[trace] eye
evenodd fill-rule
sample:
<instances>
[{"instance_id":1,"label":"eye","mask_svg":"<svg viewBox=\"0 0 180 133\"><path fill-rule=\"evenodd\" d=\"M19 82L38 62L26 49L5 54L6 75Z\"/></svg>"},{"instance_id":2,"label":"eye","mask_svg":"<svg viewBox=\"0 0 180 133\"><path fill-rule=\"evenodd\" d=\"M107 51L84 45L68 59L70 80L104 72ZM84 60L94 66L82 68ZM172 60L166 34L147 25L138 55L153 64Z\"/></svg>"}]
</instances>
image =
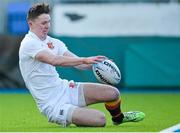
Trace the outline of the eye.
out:
<instances>
[{"instance_id":1,"label":"eye","mask_svg":"<svg viewBox=\"0 0 180 133\"><path fill-rule=\"evenodd\" d=\"M44 21L43 23L42 21L42 25L50 24L50 21Z\"/></svg>"},{"instance_id":2,"label":"eye","mask_svg":"<svg viewBox=\"0 0 180 133\"><path fill-rule=\"evenodd\" d=\"M42 25L46 25L47 22L42 22Z\"/></svg>"}]
</instances>

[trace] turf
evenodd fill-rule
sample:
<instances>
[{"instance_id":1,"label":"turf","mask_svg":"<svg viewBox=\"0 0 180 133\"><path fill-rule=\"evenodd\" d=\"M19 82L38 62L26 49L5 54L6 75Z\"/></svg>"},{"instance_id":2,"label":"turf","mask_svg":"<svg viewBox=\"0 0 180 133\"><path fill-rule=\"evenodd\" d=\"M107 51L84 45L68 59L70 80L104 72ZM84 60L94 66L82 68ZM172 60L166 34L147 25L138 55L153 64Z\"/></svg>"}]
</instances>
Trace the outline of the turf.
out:
<instances>
[{"instance_id":1,"label":"turf","mask_svg":"<svg viewBox=\"0 0 180 133\"><path fill-rule=\"evenodd\" d=\"M180 110L180 93L176 94L170 94L164 93L166 94L157 93L159 94L151 93L135 93L131 94L127 93L122 94L123 104L122 108L124 111L135 110L140 110L146 113L146 117L143 122L133 123L125 123L121 125L117 126L112 125L110 116L105 109L103 104L97 104L89 107L96 108L103 111L106 115L107 123L106 127L102 128L77 127L74 125L64 128L61 126L47 122L47 120L44 116L40 114L30 94L0 94L0 132L6 131L10 132L14 131L18 132L20 131L27 132L25 131L32 132L37 131L46 132L103 132L157 132L161 130L176 124L180 122L180 116L179 118Z\"/></svg>"}]
</instances>

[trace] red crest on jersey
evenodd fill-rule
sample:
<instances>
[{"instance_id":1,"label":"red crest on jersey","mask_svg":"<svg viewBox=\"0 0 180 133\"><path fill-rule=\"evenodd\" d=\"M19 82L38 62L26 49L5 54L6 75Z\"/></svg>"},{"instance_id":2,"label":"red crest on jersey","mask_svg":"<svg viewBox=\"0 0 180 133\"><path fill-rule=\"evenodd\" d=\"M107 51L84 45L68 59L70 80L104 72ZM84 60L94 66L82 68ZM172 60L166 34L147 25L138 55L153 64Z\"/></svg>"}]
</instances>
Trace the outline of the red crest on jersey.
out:
<instances>
[{"instance_id":1,"label":"red crest on jersey","mask_svg":"<svg viewBox=\"0 0 180 133\"><path fill-rule=\"evenodd\" d=\"M54 48L54 44L53 46L52 42L48 42L48 44L47 42L48 48L53 49Z\"/></svg>"},{"instance_id":2,"label":"red crest on jersey","mask_svg":"<svg viewBox=\"0 0 180 133\"><path fill-rule=\"evenodd\" d=\"M70 82L69 85L70 88L74 88L75 86L74 82Z\"/></svg>"}]
</instances>

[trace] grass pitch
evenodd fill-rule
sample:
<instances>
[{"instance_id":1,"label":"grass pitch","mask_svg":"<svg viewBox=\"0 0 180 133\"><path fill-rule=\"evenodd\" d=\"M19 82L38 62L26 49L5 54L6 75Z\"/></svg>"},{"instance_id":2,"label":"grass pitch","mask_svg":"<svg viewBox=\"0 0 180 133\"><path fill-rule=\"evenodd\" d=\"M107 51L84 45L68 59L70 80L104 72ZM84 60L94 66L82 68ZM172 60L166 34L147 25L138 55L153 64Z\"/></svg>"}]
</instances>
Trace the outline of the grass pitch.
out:
<instances>
[{"instance_id":1,"label":"grass pitch","mask_svg":"<svg viewBox=\"0 0 180 133\"><path fill-rule=\"evenodd\" d=\"M102 111L106 114L107 122L106 127L100 128L78 127L74 125L64 128L61 126L47 122L47 119L42 115L41 115L36 106L34 101L30 94L10 94L0 94L0 131L2 132L6 131L10 132L14 131L19 132L19 131L26 132L26 131L31 132L37 131L46 132L157 132L161 130L176 124L180 122L180 93L174 94L166 93L162 94L158 93L157 94L153 93L127 93L121 94L122 100L122 110L124 111L135 110L139 110L145 112L146 116L143 122L133 123L125 123L121 125L117 126L112 125L111 118L109 114L105 109L103 104L98 104L88 107L92 108L96 108Z\"/></svg>"}]
</instances>

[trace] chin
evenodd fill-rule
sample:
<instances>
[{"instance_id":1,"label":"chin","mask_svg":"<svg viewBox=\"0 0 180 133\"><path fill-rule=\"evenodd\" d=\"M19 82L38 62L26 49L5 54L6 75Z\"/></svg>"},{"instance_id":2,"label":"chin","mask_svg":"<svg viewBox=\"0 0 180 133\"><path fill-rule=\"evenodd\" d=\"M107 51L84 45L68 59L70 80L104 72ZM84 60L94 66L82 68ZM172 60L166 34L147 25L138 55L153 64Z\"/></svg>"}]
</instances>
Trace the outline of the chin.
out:
<instances>
[{"instance_id":1,"label":"chin","mask_svg":"<svg viewBox=\"0 0 180 133\"><path fill-rule=\"evenodd\" d=\"M47 35L47 33L43 33L42 37L46 37Z\"/></svg>"},{"instance_id":2,"label":"chin","mask_svg":"<svg viewBox=\"0 0 180 133\"><path fill-rule=\"evenodd\" d=\"M48 34L49 33L44 33L43 35L45 38Z\"/></svg>"},{"instance_id":3,"label":"chin","mask_svg":"<svg viewBox=\"0 0 180 133\"><path fill-rule=\"evenodd\" d=\"M41 39L42 40L46 39L47 35L43 35L40 37Z\"/></svg>"}]
</instances>

